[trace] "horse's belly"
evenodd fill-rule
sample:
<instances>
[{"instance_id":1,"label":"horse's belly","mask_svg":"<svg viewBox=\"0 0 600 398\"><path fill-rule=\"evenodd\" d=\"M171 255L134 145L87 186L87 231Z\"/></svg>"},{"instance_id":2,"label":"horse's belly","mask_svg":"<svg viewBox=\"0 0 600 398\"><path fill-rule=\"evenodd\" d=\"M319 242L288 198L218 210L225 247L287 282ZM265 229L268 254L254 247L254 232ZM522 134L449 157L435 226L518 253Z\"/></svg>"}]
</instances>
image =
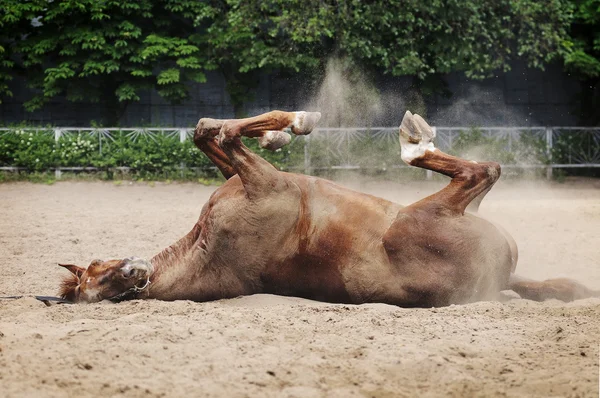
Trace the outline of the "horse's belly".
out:
<instances>
[{"instance_id":1,"label":"horse's belly","mask_svg":"<svg viewBox=\"0 0 600 398\"><path fill-rule=\"evenodd\" d=\"M263 292L281 295L302 297L315 300L338 303L351 303L352 301L344 283L338 264L332 262L326 258L320 258L314 255L298 254L281 263L268 266L260 276Z\"/></svg>"}]
</instances>

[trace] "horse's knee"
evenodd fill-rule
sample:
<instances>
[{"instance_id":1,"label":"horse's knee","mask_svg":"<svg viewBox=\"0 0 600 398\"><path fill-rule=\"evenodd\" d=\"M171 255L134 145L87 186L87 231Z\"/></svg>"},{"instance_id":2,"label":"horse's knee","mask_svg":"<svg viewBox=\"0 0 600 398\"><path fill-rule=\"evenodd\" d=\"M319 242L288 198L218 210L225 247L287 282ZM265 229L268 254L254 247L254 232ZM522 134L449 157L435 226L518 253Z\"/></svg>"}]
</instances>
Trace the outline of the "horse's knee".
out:
<instances>
[{"instance_id":1,"label":"horse's knee","mask_svg":"<svg viewBox=\"0 0 600 398\"><path fill-rule=\"evenodd\" d=\"M495 162L487 162L484 164L486 171L485 169L488 181L489 180L491 184L495 183L500 177L501 173L501 167L499 163Z\"/></svg>"},{"instance_id":2,"label":"horse's knee","mask_svg":"<svg viewBox=\"0 0 600 398\"><path fill-rule=\"evenodd\" d=\"M452 178L461 182L463 187L467 189L473 188L481 182L483 176L481 172L477 168L469 167L462 170L455 176Z\"/></svg>"},{"instance_id":3,"label":"horse's knee","mask_svg":"<svg viewBox=\"0 0 600 398\"><path fill-rule=\"evenodd\" d=\"M223 148L230 146L234 144L238 144L241 140L241 130L239 124L234 121L226 121L222 126L218 137L219 145Z\"/></svg>"},{"instance_id":4,"label":"horse's knee","mask_svg":"<svg viewBox=\"0 0 600 398\"><path fill-rule=\"evenodd\" d=\"M194 142L198 147L203 142L218 135L225 121L216 119L206 118L201 118L198 122L195 129L194 136Z\"/></svg>"},{"instance_id":5,"label":"horse's knee","mask_svg":"<svg viewBox=\"0 0 600 398\"><path fill-rule=\"evenodd\" d=\"M198 132L196 129L193 137L193 141L196 147L203 151L205 150L208 144L207 141L208 143L209 138L208 138L204 135Z\"/></svg>"},{"instance_id":6,"label":"horse's knee","mask_svg":"<svg viewBox=\"0 0 600 398\"><path fill-rule=\"evenodd\" d=\"M472 188L483 183L484 185L489 186L495 183L499 179L501 172L501 165L495 162L485 162L471 165L474 167L468 167L460 171L459 174L453 177L463 182L465 188Z\"/></svg>"}]
</instances>

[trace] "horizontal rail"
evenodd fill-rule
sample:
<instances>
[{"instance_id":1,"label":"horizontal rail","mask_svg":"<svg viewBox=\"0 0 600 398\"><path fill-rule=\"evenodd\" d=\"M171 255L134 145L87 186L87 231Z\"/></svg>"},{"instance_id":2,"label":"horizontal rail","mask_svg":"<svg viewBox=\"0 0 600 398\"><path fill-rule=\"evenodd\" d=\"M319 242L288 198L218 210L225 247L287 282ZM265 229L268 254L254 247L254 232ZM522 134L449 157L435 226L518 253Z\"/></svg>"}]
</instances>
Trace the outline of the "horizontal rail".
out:
<instances>
[{"instance_id":1,"label":"horizontal rail","mask_svg":"<svg viewBox=\"0 0 600 398\"><path fill-rule=\"evenodd\" d=\"M17 130L24 131L52 131L59 130L63 132L100 131L121 131L125 132L140 131L179 131L183 130L188 131L194 131L196 128L186 127L126 127L122 128L112 127L108 128L96 127L6 127L0 127L0 131L13 131ZM550 129L563 130L577 130L600 131L599 126L520 126L511 127L501 126L460 126L456 127L436 126L431 126L437 130L452 131L464 131L473 129L488 130L508 130L517 131L540 130ZM376 126L372 127L318 127L313 131L359 131L382 130L398 130L400 127L391 127Z\"/></svg>"},{"instance_id":2,"label":"horizontal rail","mask_svg":"<svg viewBox=\"0 0 600 398\"><path fill-rule=\"evenodd\" d=\"M517 165L509 164L500 166L504 169L521 169L536 168L540 169L555 168L600 168L600 164L572 164L526 165ZM313 170L358 170L362 169L381 170L405 168L413 167L406 165L390 165L385 167L377 166L342 165L324 167L322 166L312 167ZM91 167L50 167L46 170L71 171L96 171L115 170L127 172L137 169L134 167L108 167L106 168L89 166ZM0 171L14 172L31 170L25 167L1 166ZM190 167L184 166L179 169L199 170L217 170L215 166L201 167ZM286 170L300 170L305 168L302 166L292 166L283 168Z\"/></svg>"}]
</instances>

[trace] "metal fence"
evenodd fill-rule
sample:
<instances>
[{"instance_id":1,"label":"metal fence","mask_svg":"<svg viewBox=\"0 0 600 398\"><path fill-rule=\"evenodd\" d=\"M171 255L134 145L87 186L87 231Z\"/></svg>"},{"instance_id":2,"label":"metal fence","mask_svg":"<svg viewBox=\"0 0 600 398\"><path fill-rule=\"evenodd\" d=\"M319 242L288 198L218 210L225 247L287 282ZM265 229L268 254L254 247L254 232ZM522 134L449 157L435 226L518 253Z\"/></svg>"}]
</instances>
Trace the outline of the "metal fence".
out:
<instances>
[{"instance_id":1,"label":"metal fence","mask_svg":"<svg viewBox=\"0 0 600 398\"><path fill-rule=\"evenodd\" d=\"M472 136L475 131L481 136L497 143L495 150L505 154L496 159L502 163L503 168L531 168L546 169L547 178L551 178L554 169L565 168L600 168L600 127L483 127L479 128L461 127L438 127L433 127L436 134L435 143L436 147L443 151L462 155L459 143L463 146ZM401 162L397 127L373 127L369 128L321 128L305 138L305 155L303 168L308 171L316 168L335 169L390 168L407 167ZM364 162L359 153L365 148L374 148L378 150L367 155L376 158L376 162ZM314 146L324 152L318 162L313 161ZM537 151L542 153L523 153Z\"/></svg>"},{"instance_id":2,"label":"metal fence","mask_svg":"<svg viewBox=\"0 0 600 398\"><path fill-rule=\"evenodd\" d=\"M459 145L469 138L468 132L477 131L478 136L498 142L504 155L513 156L503 164L503 168L535 168L546 169L547 178L552 177L552 170L559 168L600 168L600 127L483 127L475 129L464 127L433 127L436 133L435 146L446 152L456 152ZM358 128L320 128L307 136L294 137L287 152L293 155L286 160L285 168L310 173L316 170L329 169L375 169L384 170L405 167L400 158L400 148L398 138L398 127L362 127ZM102 152L103 144L111 140L116 133L125 134L128 139L134 141L143 136L151 138L161 134L183 142L193 137L194 128L96 128L58 127L56 128L21 128L17 130L42 134L53 134L57 144L62 137L72 134L85 135L98 142L98 150ZM93 171L97 168L82 165L78 167L55 167L56 178L60 178L62 171ZM543 156L521 156L524 149L524 142L536 144L527 150L540 149ZM8 166L0 167L0 170L17 171L23 168ZM0 128L0 135L14 132L16 129Z\"/></svg>"}]
</instances>

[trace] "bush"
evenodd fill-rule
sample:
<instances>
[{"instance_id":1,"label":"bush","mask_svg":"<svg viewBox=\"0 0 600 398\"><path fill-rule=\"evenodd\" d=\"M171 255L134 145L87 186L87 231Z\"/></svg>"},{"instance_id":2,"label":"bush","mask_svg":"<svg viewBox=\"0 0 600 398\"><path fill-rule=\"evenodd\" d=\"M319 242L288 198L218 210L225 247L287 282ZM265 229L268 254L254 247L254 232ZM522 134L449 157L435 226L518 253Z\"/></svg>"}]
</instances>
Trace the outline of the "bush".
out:
<instances>
[{"instance_id":1,"label":"bush","mask_svg":"<svg viewBox=\"0 0 600 398\"><path fill-rule=\"evenodd\" d=\"M126 177L137 179L183 179L214 178L220 176L212 163L189 139L181 143L178 134L148 133L117 131L108 135L99 130L89 133L64 133L56 142L51 128L41 128L34 132L20 127L0 133L0 166L12 166L24 168L28 174L44 172L57 167L91 167L99 169L108 178L113 178L119 167L131 169ZM260 148L257 140L244 138L243 142L253 151L282 170L304 170L305 149L309 155L312 170L316 173L332 170L332 166L343 166L347 163L360 167L363 173L374 173L402 164L398 140L392 137L374 139L373 134L359 135L354 138L341 135L317 134L310 138L310 144L305 148L305 141L302 137L294 138L290 144L274 152ZM493 160L505 165L545 165L551 163L546 148L545 137L524 132L512 140L487 135L479 128L459 132L449 153L472 160ZM555 137L552 158L554 163L596 162L600 150L593 134L565 131ZM596 175L598 170L594 169L591 175Z\"/></svg>"},{"instance_id":2,"label":"bush","mask_svg":"<svg viewBox=\"0 0 600 398\"><path fill-rule=\"evenodd\" d=\"M544 165L549 163L549 159L546 148L545 138L523 131L519 134L518 138L511 141L506 137L489 136L484 134L483 130L475 128L465 131L460 131L458 136L455 140L452 149L447 152L466 159L480 161L495 161L504 165Z\"/></svg>"},{"instance_id":3,"label":"bush","mask_svg":"<svg viewBox=\"0 0 600 398\"><path fill-rule=\"evenodd\" d=\"M18 129L13 132L3 134L0 138L0 165L5 166L25 167L28 171L40 171L55 167L58 163L58 154L54 137L48 130L36 133Z\"/></svg>"},{"instance_id":4,"label":"bush","mask_svg":"<svg viewBox=\"0 0 600 398\"><path fill-rule=\"evenodd\" d=\"M199 176L213 178L218 176L213 164L194 144L190 139L180 143L179 135L156 133L145 134L119 131L106 135L101 132L65 133L56 142L52 128L35 132L16 128L0 134L0 166L22 167L30 174L60 167L93 167L105 172L108 177L112 178L117 167L130 168L129 177L141 179L192 179L197 180ZM256 140L244 138L244 142L250 149L281 169L286 169L289 165L293 148L299 148L303 158L303 148L302 143L289 146L273 152L260 148Z\"/></svg>"}]
</instances>

